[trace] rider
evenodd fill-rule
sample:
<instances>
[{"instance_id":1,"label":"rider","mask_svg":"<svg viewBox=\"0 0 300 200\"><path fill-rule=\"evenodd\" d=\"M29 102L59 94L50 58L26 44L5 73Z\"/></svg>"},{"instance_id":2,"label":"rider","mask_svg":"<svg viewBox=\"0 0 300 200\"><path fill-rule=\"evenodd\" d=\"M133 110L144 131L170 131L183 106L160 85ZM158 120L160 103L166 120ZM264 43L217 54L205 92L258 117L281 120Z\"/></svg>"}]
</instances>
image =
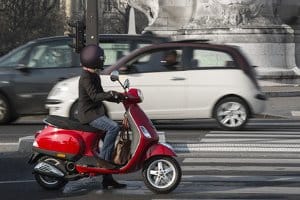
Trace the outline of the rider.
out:
<instances>
[{"instance_id":1,"label":"rider","mask_svg":"<svg viewBox=\"0 0 300 200\"><path fill-rule=\"evenodd\" d=\"M104 92L101 84L101 80L97 70L103 69L104 61L104 50L96 45L89 45L84 47L80 54L80 58L81 64L83 68L82 73L80 77L79 84L78 118L82 124L88 124L93 127L101 130L106 131L106 133L100 155L100 158L97 157L97 161L109 167L114 166L111 162L112 158L112 153L114 149L115 140L118 134L120 129L117 123L112 120L105 115L105 110L102 101L108 101L119 102L122 97L120 93L113 91ZM125 186L127 185L116 182L113 178L111 174L107 175L103 175L103 180L102 184L104 189L107 189L108 187L119 188L127 187Z\"/></svg>"}]
</instances>

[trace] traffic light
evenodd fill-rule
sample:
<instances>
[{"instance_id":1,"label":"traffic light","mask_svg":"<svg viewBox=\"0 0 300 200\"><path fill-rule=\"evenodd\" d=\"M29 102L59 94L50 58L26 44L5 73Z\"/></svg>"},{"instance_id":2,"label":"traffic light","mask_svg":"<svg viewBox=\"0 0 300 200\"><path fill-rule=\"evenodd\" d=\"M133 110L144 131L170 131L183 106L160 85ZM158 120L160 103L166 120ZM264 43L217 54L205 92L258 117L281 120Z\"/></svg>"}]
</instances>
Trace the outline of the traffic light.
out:
<instances>
[{"instance_id":1,"label":"traffic light","mask_svg":"<svg viewBox=\"0 0 300 200\"><path fill-rule=\"evenodd\" d=\"M80 53L81 51L85 46L86 41L85 38L85 30L86 28L84 24L80 21L76 21L75 23L69 23L69 27L70 25L73 29L74 30L75 28L75 34L73 30L73 34L69 34L68 33L69 37L73 38L73 44L71 45L70 46L75 49L73 50L77 53Z\"/></svg>"}]
</instances>

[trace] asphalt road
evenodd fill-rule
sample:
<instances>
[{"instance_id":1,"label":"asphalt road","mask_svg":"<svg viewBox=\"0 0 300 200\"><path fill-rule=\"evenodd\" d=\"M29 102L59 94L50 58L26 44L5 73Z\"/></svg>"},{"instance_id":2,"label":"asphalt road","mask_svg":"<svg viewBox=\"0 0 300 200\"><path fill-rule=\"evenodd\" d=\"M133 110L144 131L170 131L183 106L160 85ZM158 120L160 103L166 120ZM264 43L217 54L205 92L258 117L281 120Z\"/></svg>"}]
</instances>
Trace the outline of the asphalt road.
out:
<instances>
[{"instance_id":1,"label":"asphalt road","mask_svg":"<svg viewBox=\"0 0 300 200\"><path fill-rule=\"evenodd\" d=\"M182 182L175 191L166 195L160 195L154 194L147 189L142 181L140 172L126 175L117 175L116 179L129 185L127 189L117 190L102 190L101 183L101 177L90 178L68 183L63 190L55 191L46 191L39 187L33 178L31 166L27 165L28 155L12 152L0 152L0 159L0 189L1 199L113 199L240 199L300 199L300 193L300 153L300 124L294 120L275 120L257 120L250 123L248 128L242 131L229 132L216 129L212 126L201 128L199 124L193 126L190 124L186 127L179 127L175 124L167 128L166 124L160 126L159 130L165 132L166 140L176 147L183 172ZM15 142L20 135L30 135L44 126L39 123L34 124L28 123L19 123L8 126L0 126L0 141ZM180 151L181 145L189 146L189 151ZM10 138L8 134L14 134ZM208 122L203 122L206 126Z\"/></svg>"}]
</instances>

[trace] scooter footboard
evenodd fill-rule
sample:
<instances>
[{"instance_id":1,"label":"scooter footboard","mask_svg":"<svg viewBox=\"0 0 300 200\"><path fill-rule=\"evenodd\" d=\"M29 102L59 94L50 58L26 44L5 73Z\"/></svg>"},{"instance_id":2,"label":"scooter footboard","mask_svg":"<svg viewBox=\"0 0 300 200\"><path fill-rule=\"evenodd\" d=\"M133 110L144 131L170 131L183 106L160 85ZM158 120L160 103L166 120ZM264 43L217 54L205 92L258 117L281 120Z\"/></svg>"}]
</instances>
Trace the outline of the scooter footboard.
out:
<instances>
[{"instance_id":1,"label":"scooter footboard","mask_svg":"<svg viewBox=\"0 0 300 200\"><path fill-rule=\"evenodd\" d=\"M145 160L149 159L150 157L157 156L176 156L176 154L172 147L171 146L171 145L164 143L157 143L159 144L155 144L150 147L147 151Z\"/></svg>"}]
</instances>

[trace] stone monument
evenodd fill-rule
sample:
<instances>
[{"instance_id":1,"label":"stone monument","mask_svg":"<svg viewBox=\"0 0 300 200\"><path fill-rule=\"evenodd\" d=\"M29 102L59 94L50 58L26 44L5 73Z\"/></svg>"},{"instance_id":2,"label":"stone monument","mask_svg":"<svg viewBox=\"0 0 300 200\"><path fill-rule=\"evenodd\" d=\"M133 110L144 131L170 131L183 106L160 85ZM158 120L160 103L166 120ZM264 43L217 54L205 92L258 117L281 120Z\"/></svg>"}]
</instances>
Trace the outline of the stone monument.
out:
<instances>
[{"instance_id":1,"label":"stone monument","mask_svg":"<svg viewBox=\"0 0 300 200\"><path fill-rule=\"evenodd\" d=\"M299 69L296 64L295 57L297 55L295 51L295 30L291 27L283 22L279 15L280 11L283 7L284 3L295 4L294 6L299 6L296 0L290 0L286 1L278 0L128 0L131 5L145 13L148 17L150 24L145 30L152 31L160 35L168 35L175 39L208 39L213 43L222 43L239 46L252 64L259 67L256 68L260 76L269 79L276 79L287 82L296 81L292 79L299 76Z\"/></svg>"}]
</instances>

